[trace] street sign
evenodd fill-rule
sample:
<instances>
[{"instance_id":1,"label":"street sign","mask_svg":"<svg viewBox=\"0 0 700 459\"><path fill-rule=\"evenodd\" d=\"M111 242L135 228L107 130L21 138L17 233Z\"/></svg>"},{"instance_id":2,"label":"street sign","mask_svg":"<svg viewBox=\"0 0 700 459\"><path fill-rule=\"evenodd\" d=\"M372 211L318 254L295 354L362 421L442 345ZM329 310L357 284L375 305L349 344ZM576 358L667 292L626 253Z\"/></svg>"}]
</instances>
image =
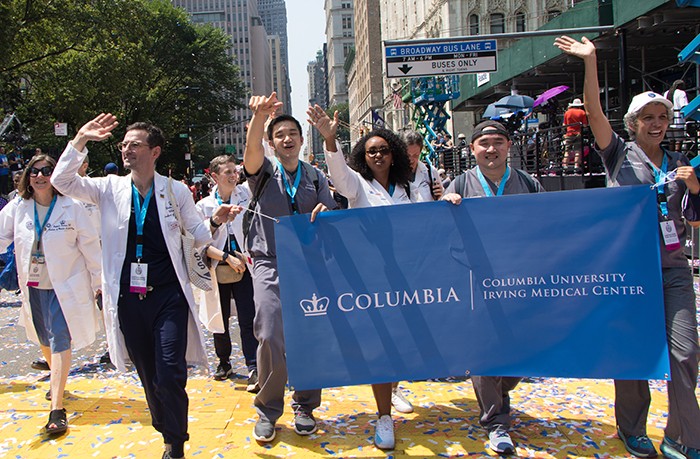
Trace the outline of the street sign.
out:
<instances>
[{"instance_id":1,"label":"street sign","mask_svg":"<svg viewBox=\"0 0 700 459\"><path fill-rule=\"evenodd\" d=\"M54 125L55 136L67 136L68 134L68 125L67 123L55 122Z\"/></svg>"},{"instance_id":2,"label":"street sign","mask_svg":"<svg viewBox=\"0 0 700 459\"><path fill-rule=\"evenodd\" d=\"M385 50L386 70L388 78L407 78L456 74L495 72L497 68L497 47L496 40L454 41L446 40L442 42L421 43L417 41L412 45L411 41L401 42L392 42L388 47L385 42Z\"/></svg>"},{"instance_id":3,"label":"street sign","mask_svg":"<svg viewBox=\"0 0 700 459\"><path fill-rule=\"evenodd\" d=\"M185 139L189 137L188 133L180 133L179 136L179 138L185 138Z\"/></svg>"}]
</instances>

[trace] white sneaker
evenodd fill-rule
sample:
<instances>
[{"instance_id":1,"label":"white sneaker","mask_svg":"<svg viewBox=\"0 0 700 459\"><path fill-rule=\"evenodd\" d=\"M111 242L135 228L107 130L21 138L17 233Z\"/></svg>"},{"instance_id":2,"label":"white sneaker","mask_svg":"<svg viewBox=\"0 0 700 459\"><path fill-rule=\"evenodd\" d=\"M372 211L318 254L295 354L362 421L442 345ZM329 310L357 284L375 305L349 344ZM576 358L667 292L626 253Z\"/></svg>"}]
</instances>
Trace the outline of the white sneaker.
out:
<instances>
[{"instance_id":1,"label":"white sneaker","mask_svg":"<svg viewBox=\"0 0 700 459\"><path fill-rule=\"evenodd\" d=\"M392 391L391 401L393 408L397 411L401 413L412 413L414 410L414 408L410 401L405 397L401 388L397 386Z\"/></svg>"},{"instance_id":2,"label":"white sneaker","mask_svg":"<svg viewBox=\"0 0 700 459\"><path fill-rule=\"evenodd\" d=\"M375 437L374 442L378 449L389 450L394 449L395 444L393 420L390 415L382 415L377 421L375 427Z\"/></svg>"},{"instance_id":3,"label":"white sneaker","mask_svg":"<svg viewBox=\"0 0 700 459\"><path fill-rule=\"evenodd\" d=\"M512 454L515 452L515 448L511 438L507 430L504 426L499 425L489 432L489 446L494 452L504 454Z\"/></svg>"}]
</instances>

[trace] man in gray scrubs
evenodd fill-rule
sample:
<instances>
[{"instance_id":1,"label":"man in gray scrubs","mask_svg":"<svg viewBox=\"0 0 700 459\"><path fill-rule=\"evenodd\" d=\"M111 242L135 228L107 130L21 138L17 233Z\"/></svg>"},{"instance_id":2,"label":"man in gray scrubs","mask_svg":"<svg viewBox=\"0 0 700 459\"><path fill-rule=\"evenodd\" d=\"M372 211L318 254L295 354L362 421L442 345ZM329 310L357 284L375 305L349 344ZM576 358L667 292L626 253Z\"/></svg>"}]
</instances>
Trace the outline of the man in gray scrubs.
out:
<instances>
[{"instance_id":1,"label":"man in gray scrubs","mask_svg":"<svg viewBox=\"0 0 700 459\"><path fill-rule=\"evenodd\" d=\"M248 105L253 113L249 126L244 157L244 168L252 194L255 210L268 216L277 217L295 214L311 213L311 222L320 211L336 207L325 176L308 164L299 160L299 153L303 143L301 127L296 119L287 115L280 115L271 120L267 128L268 141L276 155L272 158L265 157L262 143L266 120L283 104L277 100L276 92L268 96L252 96ZM257 355L258 375L260 390L254 402L259 418L252 434L259 443L271 442L275 436L275 423L283 413L285 388L287 375L281 305L274 235L274 221L254 213L250 226L246 246L253 261L252 269L256 310L254 332L259 344ZM321 389L304 391L296 391L293 395L293 403L295 432L301 435L310 435L318 429L312 411L320 405Z\"/></svg>"},{"instance_id":2,"label":"man in gray scrubs","mask_svg":"<svg viewBox=\"0 0 700 459\"><path fill-rule=\"evenodd\" d=\"M475 157L477 165L452 181L442 199L457 204L461 203L462 198L499 196L504 195L540 192L544 191L539 182L523 171L511 168L507 164L508 153L512 144L509 134L503 125L495 121L489 120L477 125L471 139L471 149ZM489 446L494 452L502 454L512 454L516 451L508 432L511 424L509 392L517 386L521 378L512 377L473 376L472 381L481 412L480 424L489 431Z\"/></svg>"}]
</instances>

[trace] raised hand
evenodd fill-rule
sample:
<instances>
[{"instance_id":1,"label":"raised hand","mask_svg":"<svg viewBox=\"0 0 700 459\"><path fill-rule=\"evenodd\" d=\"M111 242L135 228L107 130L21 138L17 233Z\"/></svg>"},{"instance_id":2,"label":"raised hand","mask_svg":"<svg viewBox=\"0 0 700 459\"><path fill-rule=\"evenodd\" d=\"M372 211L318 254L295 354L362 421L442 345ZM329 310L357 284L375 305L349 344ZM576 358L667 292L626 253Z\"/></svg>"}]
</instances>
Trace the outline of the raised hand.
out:
<instances>
[{"instance_id":1,"label":"raised hand","mask_svg":"<svg viewBox=\"0 0 700 459\"><path fill-rule=\"evenodd\" d=\"M335 111L334 116L332 120L324 110L318 105L308 108L307 113L309 123L315 127L318 130L322 137L328 141L335 139L339 123L339 116L338 111Z\"/></svg>"},{"instance_id":2,"label":"raised hand","mask_svg":"<svg viewBox=\"0 0 700 459\"><path fill-rule=\"evenodd\" d=\"M75 137L71 142L77 150L82 151L86 145L88 141L101 141L107 139L112 135L111 133L119 124L115 116L110 113L102 113L81 127Z\"/></svg>"},{"instance_id":3,"label":"raised hand","mask_svg":"<svg viewBox=\"0 0 700 459\"><path fill-rule=\"evenodd\" d=\"M568 36L562 36L555 39L554 44L556 46L565 53L584 59L591 57L595 57L596 53L595 45L585 37L578 41Z\"/></svg>"},{"instance_id":4,"label":"raised hand","mask_svg":"<svg viewBox=\"0 0 700 459\"><path fill-rule=\"evenodd\" d=\"M278 109L283 106L283 103L278 100L276 92L272 92L269 96L251 96L249 103L249 108L253 111L254 115L273 116Z\"/></svg>"}]
</instances>

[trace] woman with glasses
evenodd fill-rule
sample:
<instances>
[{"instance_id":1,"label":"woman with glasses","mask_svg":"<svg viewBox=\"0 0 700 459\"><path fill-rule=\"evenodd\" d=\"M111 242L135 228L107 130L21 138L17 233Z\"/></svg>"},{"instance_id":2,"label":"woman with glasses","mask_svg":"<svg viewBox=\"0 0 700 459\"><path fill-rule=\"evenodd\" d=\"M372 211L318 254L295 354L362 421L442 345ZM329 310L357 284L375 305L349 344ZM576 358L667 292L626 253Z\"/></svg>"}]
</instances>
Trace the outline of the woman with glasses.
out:
<instances>
[{"instance_id":1,"label":"woman with glasses","mask_svg":"<svg viewBox=\"0 0 700 459\"><path fill-rule=\"evenodd\" d=\"M700 226L700 183L693 168L685 156L677 152L668 151L662 144L673 115L671 101L659 94L650 91L635 95L624 117L625 127L632 140L626 141L614 132L601 106L597 68L597 55L595 45L585 37L579 41L567 36L561 36L553 43L563 52L582 59L584 64L584 105L597 148L605 167L609 187L639 185L645 184L652 185L658 197L659 232L665 318L670 361L671 380L667 384L669 410L660 452L668 459L700 458L700 407L695 393L698 381L698 364L700 360L700 348L698 341L694 279L684 252L686 233L685 220L693 227ZM656 457L658 453L646 431L647 416L651 400L648 380L615 380L615 413L618 436L630 453L638 457Z\"/></svg>"},{"instance_id":2,"label":"woman with glasses","mask_svg":"<svg viewBox=\"0 0 700 459\"><path fill-rule=\"evenodd\" d=\"M71 363L71 347L79 349L94 342L98 326L97 310L94 299L100 288L101 276L100 247L97 230L92 224L84 207L70 198L59 194L49 182L56 163L50 156L42 154L33 157L22 174L18 189L20 195L0 211L0 250L4 251L14 240L19 282L23 295L20 324L25 326L28 339L38 343L44 356L50 367L50 414L44 430L49 434L61 434L67 430L66 410L63 405L63 397Z\"/></svg>"},{"instance_id":3,"label":"woman with glasses","mask_svg":"<svg viewBox=\"0 0 700 459\"><path fill-rule=\"evenodd\" d=\"M336 111L333 121L320 106L316 105L307 110L310 123L317 128L325 142L325 153L330 175L337 191L348 199L349 208L359 208L411 203L410 188L410 181L412 173L406 145L397 135L387 129L375 129L358 140L349 157L350 165L346 163L340 144L335 140L338 126L338 115ZM391 416L392 398L392 383L371 384L378 410L378 420L375 427L374 443L378 448L389 450L394 448L395 443L393 423Z\"/></svg>"}]
</instances>

